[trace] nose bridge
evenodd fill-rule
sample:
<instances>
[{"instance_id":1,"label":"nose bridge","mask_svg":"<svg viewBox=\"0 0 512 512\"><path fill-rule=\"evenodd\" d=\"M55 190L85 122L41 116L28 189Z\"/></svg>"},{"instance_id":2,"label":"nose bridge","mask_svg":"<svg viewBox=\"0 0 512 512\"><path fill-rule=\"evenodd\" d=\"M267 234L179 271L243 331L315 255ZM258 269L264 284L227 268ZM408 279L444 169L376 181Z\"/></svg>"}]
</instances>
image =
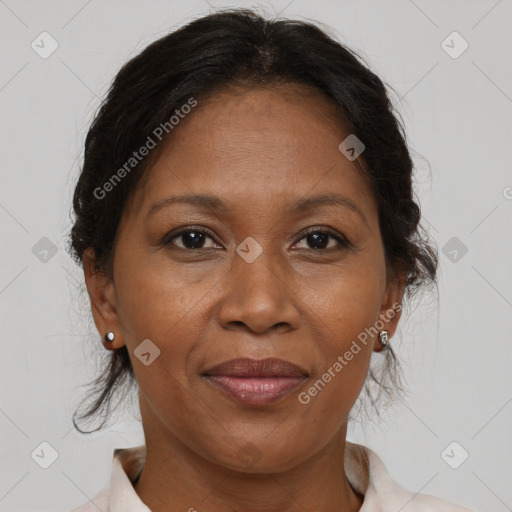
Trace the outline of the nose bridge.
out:
<instances>
[{"instance_id":1,"label":"nose bridge","mask_svg":"<svg viewBox=\"0 0 512 512\"><path fill-rule=\"evenodd\" d=\"M276 251L270 247L271 241L266 244L247 239L238 246L233 258L230 272L225 276L230 285L225 288L227 292L223 299L220 313L221 321L225 326L243 323L252 330L256 332L262 332L277 325L287 324L289 327L296 328L298 321L298 312L295 306L294 294L291 287L293 285L286 280L289 272L284 261Z\"/></svg>"},{"instance_id":2,"label":"nose bridge","mask_svg":"<svg viewBox=\"0 0 512 512\"><path fill-rule=\"evenodd\" d=\"M270 243L264 246L257 242L249 240L240 244L237 248L237 253L233 260L232 267L234 273L237 277L238 282L245 286L246 291L251 287L254 294L263 292L263 295L275 295L284 284L281 280L285 272L279 255L270 247Z\"/></svg>"}]
</instances>

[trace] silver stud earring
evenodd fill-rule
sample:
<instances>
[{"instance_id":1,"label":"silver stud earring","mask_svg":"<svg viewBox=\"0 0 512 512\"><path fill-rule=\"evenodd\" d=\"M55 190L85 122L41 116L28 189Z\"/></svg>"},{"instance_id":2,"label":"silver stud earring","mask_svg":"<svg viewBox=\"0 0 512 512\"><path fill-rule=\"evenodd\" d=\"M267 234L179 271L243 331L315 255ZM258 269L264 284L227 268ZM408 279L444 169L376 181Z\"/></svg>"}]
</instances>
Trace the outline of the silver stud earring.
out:
<instances>
[{"instance_id":1,"label":"silver stud earring","mask_svg":"<svg viewBox=\"0 0 512 512\"><path fill-rule=\"evenodd\" d=\"M105 342L110 343L114 341L115 336L114 332L110 331L106 333L104 337Z\"/></svg>"},{"instance_id":2,"label":"silver stud earring","mask_svg":"<svg viewBox=\"0 0 512 512\"><path fill-rule=\"evenodd\" d=\"M388 337L388 332L385 330L384 330L379 333L379 335L380 341L384 347L384 348L388 348L389 344Z\"/></svg>"}]
</instances>

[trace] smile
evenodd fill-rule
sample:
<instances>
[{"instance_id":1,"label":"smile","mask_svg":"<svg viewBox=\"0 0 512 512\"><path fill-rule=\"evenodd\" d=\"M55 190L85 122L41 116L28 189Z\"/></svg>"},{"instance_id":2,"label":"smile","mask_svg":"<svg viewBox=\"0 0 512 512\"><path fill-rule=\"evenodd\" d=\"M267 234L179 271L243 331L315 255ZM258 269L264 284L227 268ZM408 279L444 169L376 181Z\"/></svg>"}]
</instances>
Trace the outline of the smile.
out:
<instances>
[{"instance_id":1,"label":"smile","mask_svg":"<svg viewBox=\"0 0 512 512\"><path fill-rule=\"evenodd\" d=\"M293 377L245 378L218 376L207 377L207 380L238 401L245 404L258 405L263 405L272 403L289 394L296 390L304 380L304 378Z\"/></svg>"},{"instance_id":2,"label":"smile","mask_svg":"<svg viewBox=\"0 0 512 512\"><path fill-rule=\"evenodd\" d=\"M208 370L203 374L207 381L232 398L241 403L249 405L264 405L273 403L295 391L308 376L307 372L292 363L278 359L269 358L264 360L242 359L234 359Z\"/></svg>"}]
</instances>

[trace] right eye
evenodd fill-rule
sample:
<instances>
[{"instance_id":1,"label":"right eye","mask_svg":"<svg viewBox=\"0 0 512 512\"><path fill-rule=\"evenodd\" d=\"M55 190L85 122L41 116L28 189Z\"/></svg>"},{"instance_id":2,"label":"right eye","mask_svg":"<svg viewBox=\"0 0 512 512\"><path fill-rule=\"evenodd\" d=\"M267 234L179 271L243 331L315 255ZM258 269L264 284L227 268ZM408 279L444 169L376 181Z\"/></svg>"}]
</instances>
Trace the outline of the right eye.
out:
<instances>
[{"instance_id":1,"label":"right eye","mask_svg":"<svg viewBox=\"0 0 512 512\"><path fill-rule=\"evenodd\" d=\"M162 243L164 245L171 245L180 249L191 250L217 248L221 248L223 247L216 243L213 237L213 233L205 228L189 228L183 229L169 233L164 239ZM205 243L206 239L210 239L213 243L213 246L205 247ZM179 245L175 240L179 241L183 245Z\"/></svg>"}]
</instances>

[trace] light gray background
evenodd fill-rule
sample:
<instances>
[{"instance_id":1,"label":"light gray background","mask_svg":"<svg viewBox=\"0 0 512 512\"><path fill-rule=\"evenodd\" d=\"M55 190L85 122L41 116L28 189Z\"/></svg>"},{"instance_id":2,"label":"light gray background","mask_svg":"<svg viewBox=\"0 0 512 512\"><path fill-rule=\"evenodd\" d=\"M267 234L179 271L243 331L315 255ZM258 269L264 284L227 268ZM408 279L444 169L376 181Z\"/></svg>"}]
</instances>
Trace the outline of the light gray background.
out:
<instances>
[{"instance_id":1,"label":"light gray background","mask_svg":"<svg viewBox=\"0 0 512 512\"><path fill-rule=\"evenodd\" d=\"M441 249L454 237L469 250L464 256L441 252L440 309L432 298L422 304L401 324L399 351L404 363L410 392L406 402L390 410L382 427L353 428L349 438L372 447L383 459L393 477L411 490L437 495L477 510L512 511L512 390L511 386L512 324L512 180L510 152L512 131L512 4L511 0L451 1L400 0L388 1L290 0L267 3L267 12L322 21L344 42L364 53L373 70L397 91L411 146L416 153L418 192L427 226ZM95 377L96 354L103 349L96 333L92 340L85 336L91 332L87 302L79 294L82 276L65 251L71 196L88 124L119 67L148 43L194 17L212 10L206 1L50 1L0 0L0 40L1 172L0 209L1 237L0 294L2 353L0 359L0 511L66 510L85 502L106 485L110 476L112 449L143 443L141 425L127 413L106 433L81 436L72 429L71 416L84 392L78 387ZM48 59L42 59L30 46L43 30L49 32L60 46ZM41 469L30 455L45 440L58 451L58 459L47 469ZM451 469L440 454L454 440L470 455L458 469ZM456 60L447 54L441 43L456 30L470 45ZM43 263L31 250L45 236L58 247L56 254ZM248 2L210 2L214 7L256 5ZM458 448L449 454L456 460L463 453ZM456 51L461 43L447 41Z\"/></svg>"}]
</instances>

